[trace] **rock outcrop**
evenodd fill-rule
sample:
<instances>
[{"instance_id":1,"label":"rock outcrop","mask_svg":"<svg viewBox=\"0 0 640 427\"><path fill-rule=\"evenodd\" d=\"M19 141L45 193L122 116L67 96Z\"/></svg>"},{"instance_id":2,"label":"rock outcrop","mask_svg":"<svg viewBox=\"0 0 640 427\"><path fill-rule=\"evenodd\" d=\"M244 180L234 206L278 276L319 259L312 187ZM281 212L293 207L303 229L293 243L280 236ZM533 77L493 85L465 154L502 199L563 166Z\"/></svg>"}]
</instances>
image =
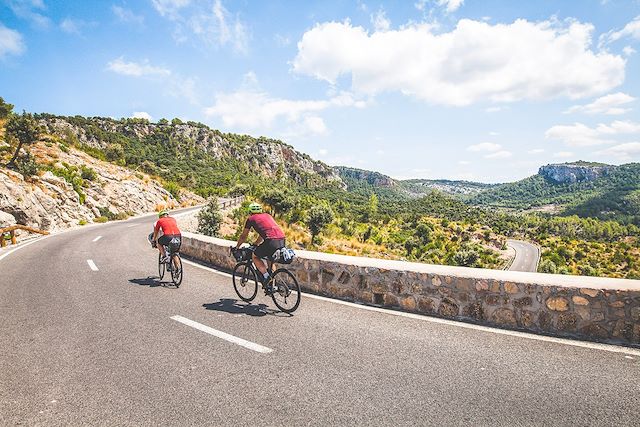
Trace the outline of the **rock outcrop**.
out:
<instances>
[{"instance_id":1,"label":"rock outcrop","mask_svg":"<svg viewBox=\"0 0 640 427\"><path fill-rule=\"evenodd\" d=\"M105 215L116 217L153 212L158 206L174 207L199 203L204 200L198 196L188 192L183 193L179 202L156 181L141 173L134 173L128 169L97 160L82 152L73 149L63 152L54 144L50 147L41 141L30 150L40 164L48 164L59 170L82 166L94 170L95 176L90 180L86 179L82 188L83 198L66 179L55 175L50 170L27 180L17 172L0 168L0 225L22 224L48 231L56 231L83 223L89 223Z\"/></svg>"},{"instance_id":2,"label":"rock outcrop","mask_svg":"<svg viewBox=\"0 0 640 427\"><path fill-rule=\"evenodd\" d=\"M540 167L538 174L551 181L558 183L567 183L586 182L593 181L608 174L615 169L615 166L598 164L590 164L581 162L576 163L558 164L551 164Z\"/></svg>"},{"instance_id":3,"label":"rock outcrop","mask_svg":"<svg viewBox=\"0 0 640 427\"><path fill-rule=\"evenodd\" d=\"M371 171L348 167L339 166L334 168L346 182L364 182L369 185L376 187L389 188L395 187L398 185L396 181L390 177L377 172Z\"/></svg>"},{"instance_id":4,"label":"rock outcrop","mask_svg":"<svg viewBox=\"0 0 640 427\"><path fill-rule=\"evenodd\" d=\"M246 137L240 138L236 135L223 134L202 124L193 122L169 124L153 123L143 120L115 120L107 118L70 118L49 116L41 119L41 124L45 126L50 133L64 139L69 137L77 139L79 143L103 150L107 148L113 138L105 138L108 133L112 137L119 135L143 141L149 136L164 134L172 141L187 150L193 147L203 150L217 160L238 161L269 177L276 177L281 174L300 183L306 175L318 175L325 180L342 183L340 176L333 168L304 154L297 151L283 142L263 137L257 138Z\"/></svg>"}]
</instances>

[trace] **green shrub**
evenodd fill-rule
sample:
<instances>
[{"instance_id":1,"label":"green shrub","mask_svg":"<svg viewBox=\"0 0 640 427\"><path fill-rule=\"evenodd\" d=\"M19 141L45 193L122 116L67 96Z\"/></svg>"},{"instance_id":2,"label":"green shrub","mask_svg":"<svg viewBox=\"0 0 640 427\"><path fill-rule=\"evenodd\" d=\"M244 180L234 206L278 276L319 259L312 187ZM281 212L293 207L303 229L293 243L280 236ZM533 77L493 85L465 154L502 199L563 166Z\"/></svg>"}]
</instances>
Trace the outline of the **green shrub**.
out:
<instances>
[{"instance_id":1,"label":"green shrub","mask_svg":"<svg viewBox=\"0 0 640 427\"><path fill-rule=\"evenodd\" d=\"M181 190L180 186L175 182L173 181L169 181L164 184L165 191L166 190L172 195L174 199L179 200L180 192Z\"/></svg>"},{"instance_id":2,"label":"green shrub","mask_svg":"<svg viewBox=\"0 0 640 427\"><path fill-rule=\"evenodd\" d=\"M557 267L555 263L552 260L548 259L543 259L540 263L538 267L538 272L556 274L557 272Z\"/></svg>"},{"instance_id":3,"label":"green shrub","mask_svg":"<svg viewBox=\"0 0 640 427\"><path fill-rule=\"evenodd\" d=\"M202 234L215 237L218 237L219 230L223 219L219 209L218 203L216 198L211 198L206 205L198 214L198 226L197 231Z\"/></svg>"},{"instance_id":4,"label":"green shrub","mask_svg":"<svg viewBox=\"0 0 640 427\"><path fill-rule=\"evenodd\" d=\"M25 178L29 178L37 174L38 170L38 166L34 157L28 152L24 154L19 156L15 163L16 169L18 172L22 174Z\"/></svg>"},{"instance_id":5,"label":"green shrub","mask_svg":"<svg viewBox=\"0 0 640 427\"><path fill-rule=\"evenodd\" d=\"M82 226L86 225L87 223L88 222L84 219L82 219L79 221L79 225Z\"/></svg>"},{"instance_id":6,"label":"green shrub","mask_svg":"<svg viewBox=\"0 0 640 427\"><path fill-rule=\"evenodd\" d=\"M99 223L106 223L108 220L108 218L104 216L101 216L94 219L94 222Z\"/></svg>"},{"instance_id":7,"label":"green shrub","mask_svg":"<svg viewBox=\"0 0 640 427\"><path fill-rule=\"evenodd\" d=\"M81 165L80 169L81 171L81 178L86 180L93 181L97 178L97 174L94 169L91 168L84 165Z\"/></svg>"},{"instance_id":8,"label":"green shrub","mask_svg":"<svg viewBox=\"0 0 640 427\"><path fill-rule=\"evenodd\" d=\"M470 248L465 248L460 250L453 255L453 260L458 266L475 267L480 257L479 253L475 250Z\"/></svg>"}]
</instances>

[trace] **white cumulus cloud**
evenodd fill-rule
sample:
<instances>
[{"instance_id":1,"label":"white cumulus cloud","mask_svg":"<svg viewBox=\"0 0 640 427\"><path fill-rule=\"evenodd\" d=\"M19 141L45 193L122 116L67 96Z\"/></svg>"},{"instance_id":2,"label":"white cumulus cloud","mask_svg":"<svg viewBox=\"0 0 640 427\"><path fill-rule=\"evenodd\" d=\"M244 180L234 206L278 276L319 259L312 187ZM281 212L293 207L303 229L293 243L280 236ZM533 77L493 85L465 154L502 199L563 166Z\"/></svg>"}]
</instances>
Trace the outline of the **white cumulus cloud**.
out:
<instances>
[{"instance_id":1,"label":"white cumulus cloud","mask_svg":"<svg viewBox=\"0 0 640 427\"><path fill-rule=\"evenodd\" d=\"M6 27L0 23L0 59L1 59L8 55L19 55L25 51L25 45L21 34L14 30L10 29Z\"/></svg>"},{"instance_id":2,"label":"white cumulus cloud","mask_svg":"<svg viewBox=\"0 0 640 427\"><path fill-rule=\"evenodd\" d=\"M615 121L610 124L600 124L593 128L581 123L575 123L572 125L560 125L554 126L545 132L545 138L555 140L559 140L570 146L582 147L609 144L615 143L618 136L640 134L640 123L628 121Z\"/></svg>"},{"instance_id":3,"label":"white cumulus cloud","mask_svg":"<svg viewBox=\"0 0 640 427\"><path fill-rule=\"evenodd\" d=\"M625 27L618 31L613 31L601 36L601 44L605 42L611 43L624 38L630 38L640 40L640 15L635 17L632 21L625 25Z\"/></svg>"},{"instance_id":4,"label":"white cumulus cloud","mask_svg":"<svg viewBox=\"0 0 640 427\"><path fill-rule=\"evenodd\" d=\"M595 154L603 156L609 156L618 158L622 161L627 161L640 156L640 142L629 142L627 143L619 144L600 151Z\"/></svg>"},{"instance_id":5,"label":"white cumulus cloud","mask_svg":"<svg viewBox=\"0 0 640 427\"><path fill-rule=\"evenodd\" d=\"M298 44L298 52L292 63L295 72L336 84L340 76L351 75L351 91L373 95L387 91L396 91L436 104L463 106L479 101L509 102L527 99L545 99L557 97L581 98L605 93L623 82L626 61L623 57L606 52L591 50L593 26L574 21L559 22L555 21L530 22L521 18L510 24L492 24L463 18L451 32L436 33L433 26L426 24L409 24L397 30L370 33L362 27L352 25L349 21L320 23L304 34Z\"/></svg>"},{"instance_id":6,"label":"white cumulus cloud","mask_svg":"<svg viewBox=\"0 0 640 427\"><path fill-rule=\"evenodd\" d=\"M132 118L140 118L145 119L149 121L152 121L152 117L149 113L145 112L134 112L132 116Z\"/></svg>"},{"instance_id":7,"label":"white cumulus cloud","mask_svg":"<svg viewBox=\"0 0 640 427\"><path fill-rule=\"evenodd\" d=\"M205 109L206 116L221 118L226 127L238 127L246 129L269 128L279 119L283 119L287 122L301 124L314 133L325 133L327 129L322 119L314 114L332 107L364 107L364 103L355 99L349 94L340 94L327 100L291 100L271 97L265 92L251 89L228 93L221 93L216 95L214 105Z\"/></svg>"},{"instance_id":8,"label":"white cumulus cloud","mask_svg":"<svg viewBox=\"0 0 640 427\"><path fill-rule=\"evenodd\" d=\"M616 115L623 114L629 111L631 109L622 107L636 100L636 98L621 92L606 95L597 99L590 104L573 106L564 113L570 113L581 112L589 114L597 114Z\"/></svg>"},{"instance_id":9,"label":"white cumulus cloud","mask_svg":"<svg viewBox=\"0 0 640 427\"><path fill-rule=\"evenodd\" d=\"M109 70L119 74L136 77L147 76L169 76L172 72L165 68L154 66L150 64L146 60L141 63L133 62L127 62L121 57L108 63L107 67Z\"/></svg>"}]
</instances>

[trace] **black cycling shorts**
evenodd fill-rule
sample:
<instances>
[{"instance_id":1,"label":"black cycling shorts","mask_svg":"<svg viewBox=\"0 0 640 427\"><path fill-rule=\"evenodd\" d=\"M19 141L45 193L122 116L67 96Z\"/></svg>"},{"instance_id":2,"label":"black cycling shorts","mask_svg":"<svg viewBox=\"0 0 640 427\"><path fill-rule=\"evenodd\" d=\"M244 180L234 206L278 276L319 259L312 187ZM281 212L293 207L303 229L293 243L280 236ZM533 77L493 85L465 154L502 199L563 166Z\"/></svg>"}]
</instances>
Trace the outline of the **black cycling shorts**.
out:
<instances>
[{"instance_id":1,"label":"black cycling shorts","mask_svg":"<svg viewBox=\"0 0 640 427\"><path fill-rule=\"evenodd\" d=\"M171 252L179 252L179 251L181 244L181 235L162 235L162 236L158 238L158 241L161 245L168 246ZM177 239L177 243L172 243L172 239Z\"/></svg>"},{"instance_id":2,"label":"black cycling shorts","mask_svg":"<svg viewBox=\"0 0 640 427\"><path fill-rule=\"evenodd\" d=\"M266 258L271 256L276 250L281 248L285 246L285 239L267 239L260 245L255 249L255 255L259 258Z\"/></svg>"}]
</instances>

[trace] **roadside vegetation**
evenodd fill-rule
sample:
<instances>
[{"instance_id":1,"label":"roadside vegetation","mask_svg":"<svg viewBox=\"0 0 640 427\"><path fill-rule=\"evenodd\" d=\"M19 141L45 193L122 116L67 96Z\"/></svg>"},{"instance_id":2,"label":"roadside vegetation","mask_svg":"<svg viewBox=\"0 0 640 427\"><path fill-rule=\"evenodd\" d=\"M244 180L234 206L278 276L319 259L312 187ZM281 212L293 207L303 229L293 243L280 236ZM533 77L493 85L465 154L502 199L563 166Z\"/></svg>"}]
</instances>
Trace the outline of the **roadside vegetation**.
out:
<instances>
[{"instance_id":1,"label":"roadside vegetation","mask_svg":"<svg viewBox=\"0 0 640 427\"><path fill-rule=\"evenodd\" d=\"M540 180L530 180L512 188L508 194L503 187L489 204L507 206L506 200L523 199L513 210L487 208L477 205L483 193L472 197L470 203L434 190L420 197L374 184L381 176L371 175L372 182L349 181L348 189L317 174L306 173L292 165L283 164L276 174L268 174L260 168L266 159L252 155L255 145L265 143L284 144L278 141L213 131L198 123L188 122L192 129L205 129L242 154L242 158L218 156L213 149L203 150L204 142L196 138L176 137L175 126L185 126L181 121L161 121L152 132L139 132L139 127L149 125L145 119L110 120L120 131L106 131L91 118L67 117L68 121L83 130L86 140L101 141L101 146L84 142L73 131L50 133L47 139L62 150L77 149L96 157L160 179L168 191L177 198L185 188L205 197L245 195L247 201L261 201L284 228L290 244L296 247L335 253L441 264L488 268L503 268L507 263L506 238L519 238L536 242L542 247L541 272L635 278L640 277L640 266L636 261L640 254L639 231L636 220L640 197L631 182L637 178L635 165L631 165L607 181L608 188L625 188L624 200L629 201L612 215L585 215L591 209L599 209L596 199L586 198L584 190L572 199L570 195L576 186L550 190ZM81 197L83 186L89 185L93 178L91 170L63 165L36 165L37 171L49 170L71 183ZM522 208L535 204L529 198L532 193L537 196L536 203L562 200L574 207L562 217L543 213L523 213ZM207 208L202 215L202 233L219 236L222 219L215 209ZM16 152L17 140L9 134L0 153L0 161L7 162ZM237 208L231 216L235 229L221 237L237 238L245 218L243 210ZM56 117L42 114L33 117L42 122ZM28 156L28 144L23 144L21 151ZM105 211L104 220L111 219Z\"/></svg>"}]
</instances>

